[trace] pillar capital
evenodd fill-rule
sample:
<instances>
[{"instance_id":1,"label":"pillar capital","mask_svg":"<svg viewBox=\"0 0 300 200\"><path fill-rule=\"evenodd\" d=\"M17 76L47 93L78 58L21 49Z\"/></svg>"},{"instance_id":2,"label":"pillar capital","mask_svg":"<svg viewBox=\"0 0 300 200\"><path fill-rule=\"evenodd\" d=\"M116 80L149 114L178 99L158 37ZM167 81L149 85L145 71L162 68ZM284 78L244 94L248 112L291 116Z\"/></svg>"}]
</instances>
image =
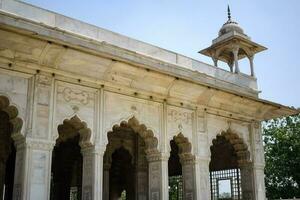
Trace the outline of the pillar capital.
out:
<instances>
[{"instance_id":1,"label":"pillar capital","mask_svg":"<svg viewBox=\"0 0 300 200\"><path fill-rule=\"evenodd\" d=\"M157 153L153 153L147 154L146 158L147 157L148 162L165 161L168 161L169 157L169 154L168 153L164 153L156 152Z\"/></svg>"},{"instance_id":2,"label":"pillar capital","mask_svg":"<svg viewBox=\"0 0 300 200\"><path fill-rule=\"evenodd\" d=\"M96 145L88 145L90 146L81 147L81 153L84 154L95 154L102 155L103 157L105 150L102 146Z\"/></svg>"},{"instance_id":3,"label":"pillar capital","mask_svg":"<svg viewBox=\"0 0 300 200\"><path fill-rule=\"evenodd\" d=\"M24 140L24 143L20 143L17 145L17 149L21 147L21 148L24 147L28 148L33 149L39 150L52 151L55 145L56 144L52 141L46 141L33 139L27 138L29 139Z\"/></svg>"},{"instance_id":4,"label":"pillar capital","mask_svg":"<svg viewBox=\"0 0 300 200\"><path fill-rule=\"evenodd\" d=\"M190 154L181 154L179 155L181 164L184 165L191 165L196 164L195 156L194 156L189 153Z\"/></svg>"}]
</instances>

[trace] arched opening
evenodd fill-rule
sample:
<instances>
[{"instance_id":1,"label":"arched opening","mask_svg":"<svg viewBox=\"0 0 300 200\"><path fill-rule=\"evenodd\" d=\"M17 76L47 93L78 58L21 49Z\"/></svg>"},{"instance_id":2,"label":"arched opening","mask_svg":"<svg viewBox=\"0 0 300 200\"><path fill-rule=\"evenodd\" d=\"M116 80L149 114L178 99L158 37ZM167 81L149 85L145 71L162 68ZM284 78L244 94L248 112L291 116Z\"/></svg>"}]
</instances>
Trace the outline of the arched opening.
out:
<instances>
[{"instance_id":1,"label":"arched opening","mask_svg":"<svg viewBox=\"0 0 300 200\"><path fill-rule=\"evenodd\" d=\"M134 199L135 187L134 189L135 181L133 178L135 175L134 171L134 167L132 163L132 157L128 151L123 147L118 148L120 149L116 149L112 155L112 161L110 171L110 175L109 179L110 181L109 185L110 189L110 195L111 195L110 199ZM127 196L125 195L128 194Z\"/></svg>"},{"instance_id":2,"label":"arched opening","mask_svg":"<svg viewBox=\"0 0 300 200\"><path fill-rule=\"evenodd\" d=\"M242 199L242 190L241 167L242 164L248 161L249 154L247 150L247 146L243 142L236 134L231 133L229 132L223 132L214 139L210 148L211 152L211 161L209 166L210 172L211 196L211 200L238 200ZM250 178L248 181L251 182Z\"/></svg>"},{"instance_id":3,"label":"arched opening","mask_svg":"<svg viewBox=\"0 0 300 200\"><path fill-rule=\"evenodd\" d=\"M14 171L15 167L15 163L16 151L11 136L12 130L12 126L9 121L9 117L7 113L0 111L0 175L0 191L0 197L4 199L5 200L10 200L12 199L13 191Z\"/></svg>"},{"instance_id":4,"label":"arched opening","mask_svg":"<svg viewBox=\"0 0 300 200\"><path fill-rule=\"evenodd\" d=\"M148 195L149 183L148 179L149 175L149 163L147 159L147 154L150 152L157 152L157 140L153 135L153 133L144 126L139 124L135 118L131 118L128 122L123 122L119 125L115 125L112 130L107 134L108 138L108 142L103 160L103 199L116 200L120 199L125 200L148 199Z\"/></svg>"},{"instance_id":5,"label":"arched opening","mask_svg":"<svg viewBox=\"0 0 300 200\"><path fill-rule=\"evenodd\" d=\"M51 199L56 200L56 199L67 200L80 200L81 198L82 169L82 165L83 159L80 151L80 147L78 144L79 140L79 136L76 136L65 141L57 144L54 148L52 155L52 159L51 176L52 177L51 184Z\"/></svg>"},{"instance_id":6,"label":"arched opening","mask_svg":"<svg viewBox=\"0 0 300 200\"><path fill-rule=\"evenodd\" d=\"M3 198L5 200L9 200L13 199L14 175L15 171L16 149L12 137L17 134L19 134L23 123L21 119L16 116L18 116L18 112L17 108L11 105L7 97L3 96L0 96L0 198Z\"/></svg>"},{"instance_id":7,"label":"arched opening","mask_svg":"<svg viewBox=\"0 0 300 200\"><path fill-rule=\"evenodd\" d=\"M172 200L191 199L196 198L195 194L194 175L194 157L191 152L192 146L188 139L181 133L177 134L179 135L173 137L173 138L170 142L171 152L170 150L170 155L168 163L169 177L169 199Z\"/></svg>"},{"instance_id":8,"label":"arched opening","mask_svg":"<svg viewBox=\"0 0 300 200\"><path fill-rule=\"evenodd\" d=\"M169 186L169 199L172 200L181 200L183 196L183 187L182 170L182 166L180 162L179 152L179 148L175 141L171 139L170 144L171 149L170 156L168 162L168 166Z\"/></svg>"},{"instance_id":9,"label":"arched opening","mask_svg":"<svg viewBox=\"0 0 300 200\"><path fill-rule=\"evenodd\" d=\"M75 116L69 120L64 120L64 123L58 126L58 131L59 135L52 153L51 179L50 200L81 200L82 185L83 157L81 153L81 147L83 142L83 138L90 138L90 131L86 128L86 124L80 120L77 116Z\"/></svg>"}]
</instances>

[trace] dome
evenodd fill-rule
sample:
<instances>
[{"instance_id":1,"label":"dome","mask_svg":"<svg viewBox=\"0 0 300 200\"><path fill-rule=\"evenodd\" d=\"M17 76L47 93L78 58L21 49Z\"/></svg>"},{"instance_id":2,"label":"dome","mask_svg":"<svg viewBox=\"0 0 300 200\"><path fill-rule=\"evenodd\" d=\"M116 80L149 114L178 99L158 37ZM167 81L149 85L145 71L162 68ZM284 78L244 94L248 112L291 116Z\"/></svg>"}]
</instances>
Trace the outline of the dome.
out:
<instances>
[{"instance_id":1,"label":"dome","mask_svg":"<svg viewBox=\"0 0 300 200\"><path fill-rule=\"evenodd\" d=\"M230 19L222 26L222 28L220 30L218 36L219 34L219 37L227 33L235 31L235 32L245 35L243 29L238 25L239 24L235 22Z\"/></svg>"}]
</instances>

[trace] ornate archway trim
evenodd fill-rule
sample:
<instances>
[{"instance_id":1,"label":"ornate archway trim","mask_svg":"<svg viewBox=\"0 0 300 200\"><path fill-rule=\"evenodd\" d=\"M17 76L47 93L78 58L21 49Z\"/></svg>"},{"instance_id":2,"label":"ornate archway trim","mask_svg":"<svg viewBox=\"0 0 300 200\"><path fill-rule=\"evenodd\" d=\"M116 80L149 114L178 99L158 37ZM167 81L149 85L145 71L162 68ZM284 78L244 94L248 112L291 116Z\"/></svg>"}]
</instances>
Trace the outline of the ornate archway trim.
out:
<instances>
[{"instance_id":1,"label":"ornate archway trim","mask_svg":"<svg viewBox=\"0 0 300 200\"><path fill-rule=\"evenodd\" d=\"M90 139L91 141L91 129L87 127L87 123L83 121L81 121L79 117L76 115L73 116L73 117L69 119L65 119L63 122L63 124L58 125L57 131L58 129L58 135L59 135L56 141L58 143L63 142L78 135L79 135L80 139L79 140L79 144L81 147L82 148L87 147L92 145Z\"/></svg>"},{"instance_id":2,"label":"ornate archway trim","mask_svg":"<svg viewBox=\"0 0 300 200\"><path fill-rule=\"evenodd\" d=\"M250 157L250 153L247 145L242 138L239 137L239 135L230 129L226 130L228 131L222 131L221 134L218 134L215 139L212 140L212 144L211 147L213 146L216 141L218 137L223 137L232 145L234 150L236 154L238 159L238 163L240 166L244 164L249 164L247 163L251 162Z\"/></svg>"},{"instance_id":3,"label":"ornate archway trim","mask_svg":"<svg viewBox=\"0 0 300 200\"><path fill-rule=\"evenodd\" d=\"M130 128L135 132L144 140L146 147L145 151L147 155L155 153L158 153L158 140L155 136L152 130L148 129L147 128L144 124L140 124L138 120L133 116L127 121L123 121L119 124L114 125L112 128L112 130L107 133L107 137L109 137L109 135L114 133L114 131L115 131L122 127L127 128L125 127ZM109 145L109 141L108 144L106 145Z\"/></svg>"},{"instance_id":4,"label":"ornate archway trim","mask_svg":"<svg viewBox=\"0 0 300 200\"><path fill-rule=\"evenodd\" d=\"M195 158L195 157L192 153L192 145L188 138L186 137L181 133L179 133L179 134L173 137L173 139L178 146L179 148L179 156L182 164L184 164L194 162Z\"/></svg>"},{"instance_id":5,"label":"ornate archway trim","mask_svg":"<svg viewBox=\"0 0 300 200\"><path fill-rule=\"evenodd\" d=\"M12 139L16 142L20 140L20 139L24 139L24 138L21 133L21 131L23 124L23 120L19 117L18 116L18 110L15 106L11 105L10 101L7 96L1 95L0 96L0 111L2 111L6 113L8 115L10 124L12 125L12 130L11 135Z\"/></svg>"}]
</instances>

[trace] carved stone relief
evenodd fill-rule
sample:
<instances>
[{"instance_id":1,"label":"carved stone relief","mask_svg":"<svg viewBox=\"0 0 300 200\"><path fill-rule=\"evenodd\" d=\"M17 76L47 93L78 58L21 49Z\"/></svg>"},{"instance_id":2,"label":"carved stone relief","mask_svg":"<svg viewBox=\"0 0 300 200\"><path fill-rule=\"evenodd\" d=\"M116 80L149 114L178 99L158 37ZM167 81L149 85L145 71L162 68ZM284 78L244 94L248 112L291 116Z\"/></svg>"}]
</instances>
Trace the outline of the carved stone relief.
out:
<instances>
[{"instance_id":1,"label":"carved stone relief","mask_svg":"<svg viewBox=\"0 0 300 200\"><path fill-rule=\"evenodd\" d=\"M34 134L31 136L38 138L47 138L49 131L50 109L51 96L52 88L52 77L51 77L44 75L38 74L36 75L35 96L35 111L36 109L34 120L35 118L35 128L32 134Z\"/></svg>"},{"instance_id":2,"label":"carved stone relief","mask_svg":"<svg viewBox=\"0 0 300 200\"><path fill-rule=\"evenodd\" d=\"M206 130L206 126L205 113L203 112L197 111L197 132L200 134L204 134Z\"/></svg>"},{"instance_id":3,"label":"carved stone relief","mask_svg":"<svg viewBox=\"0 0 300 200\"><path fill-rule=\"evenodd\" d=\"M158 162L150 162L149 165L149 172L150 176L149 179L150 177L149 183L150 183L149 187L151 188L152 195L153 194L153 190L159 190L160 184L161 175L160 174L160 163Z\"/></svg>"},{"instance_id":4,"label":"carved stone relief","mask_svg":"<svg viewBox=\"0 0 300 200\"><path fill-rule=\"evenodd\" d=\"M177 135L178 133L182 133L192 141L193 130L194 112L194 111L176 107L172 106L168 106L167 109L167 126L168 140L171 140L173 136Z\"/></svg>"},{"instance_id":5,"label":"carved stone relief","mask_svg":"<svg viewBox=\"0 0 300 200\"><path fill-rule=\"evenodd\" d=\"M259 123L257 122L255 122L253 128L253 134L252 132L254 139L254 155L253 155L255 160L254 160L256 164L259 164L264 165L265 162L264 157L263 140L262 141L261 127Z\"/></svg>"},{"instance_id":6,"label":"carved stone relief","mask_svg":"<svg viewBox=\"0 0 300 200\"><path fill-rule=\"evenodd\" d=\"M192 190L193 190L194 186L193 188L193 164L187 164L189 165L184 165L183 168L183 172L184 182L185 180L184 186L187 191Z\"/></svg>"}]
</instances>

